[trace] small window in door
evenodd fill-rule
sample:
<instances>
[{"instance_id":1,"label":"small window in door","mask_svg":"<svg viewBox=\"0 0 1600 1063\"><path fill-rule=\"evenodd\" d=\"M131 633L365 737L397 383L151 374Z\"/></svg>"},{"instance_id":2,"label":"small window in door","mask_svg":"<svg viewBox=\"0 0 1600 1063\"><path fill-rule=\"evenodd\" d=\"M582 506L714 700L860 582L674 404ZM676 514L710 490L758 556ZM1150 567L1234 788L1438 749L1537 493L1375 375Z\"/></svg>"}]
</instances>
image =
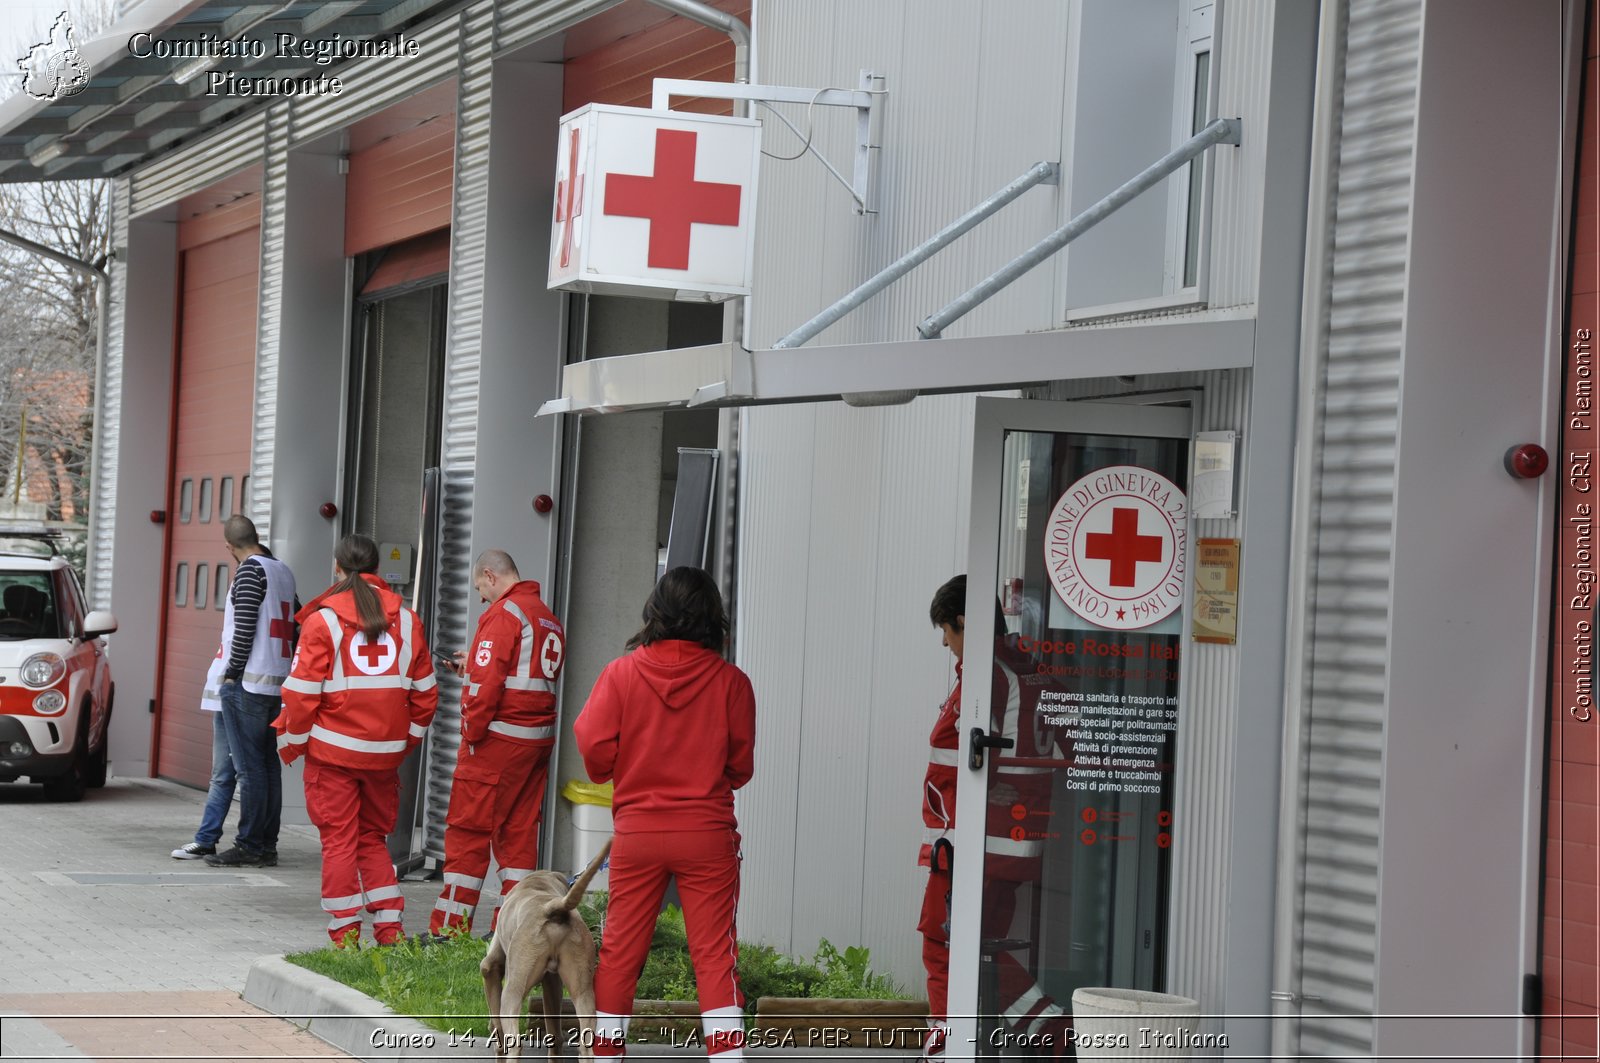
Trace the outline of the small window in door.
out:
<instances>
[{"instance_id":1,"label":"small window in door","mask_svg":"<svg viewBox=\"0 0 1600 1063\"><path fill-rule=\"evenodd\" d=\"M193 480L187 478L182 481L180 489L179 512L179 523L189 523L192 517L193 503Z\"/></svg>"},{"instance_id":2,"label":"small window in door","mask_svg":"<svg viewBox=\"0 0 1600 1063\"><path fill-rule=\"evenodd\" d=\"M201 563L196 566L195 575L195 585L194 602L197 609L206 609L208 602L208 564Z\"/></svg>"},{"instance_id":3,"label":"small window in door","mask_svg":"<svg viewBox=\"0 0 1600 1063\"><path fill-rule=\"evenodd\" d=\"M231 476L221 478L219 486L218 501L218 514L220 519L225 519L235 514L233 506L233 480Z\"/></svg>"},{"instance_id":4,"label":"small window in door","mask_svg":"<svg viewBox=\"0 0 1600 1063\"><path fill-rule=\"evenodd\" d=\"M215 584L215 596L214 605L216 609L221 610L225 609L229 583L229 567L225 564L217 564Z\"/></svg>"},{"instance_id":5,"label":"small window in door","mask_svg":"<svg viewBox=\"0 0 1600 1063\"><path fill-rule=\"evenodd\" d=\"M241 514L247 514L249 506L249 502L248 487L250 478L249 475L244 475L240 479L238 508L237 512Z\"/></svg>"},{"instance_id":6,"label":"small window in door","mask_svg":"<svg viewBox=\"0 0 1600 1063\"><path fill-rule=\"evenodd\" d=\"M188 602L189 582L189 565L181 561L177 566L175 571L173 605L179 607L186 606Z\"/></svg>"},{"instance_id":7,"label":"small window in door","mask_svg":"<svg viewBox=\"0 0 1600 1063\"><path fill-rule=\"evenodd\" d=\"M209 476L200 480L199 505L199 523L210 523L212 516L213 488L212 480Z\"/></svg>"}]
</instances>

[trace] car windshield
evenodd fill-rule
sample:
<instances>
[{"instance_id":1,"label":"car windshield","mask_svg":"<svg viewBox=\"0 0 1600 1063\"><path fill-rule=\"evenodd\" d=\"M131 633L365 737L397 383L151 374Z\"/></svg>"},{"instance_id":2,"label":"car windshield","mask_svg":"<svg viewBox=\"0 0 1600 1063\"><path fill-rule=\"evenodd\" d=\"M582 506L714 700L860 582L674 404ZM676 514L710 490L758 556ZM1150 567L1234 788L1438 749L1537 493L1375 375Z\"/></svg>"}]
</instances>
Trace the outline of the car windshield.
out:
<instances>
[{"instance_id":1,"label":"car windshield","mask_svg":"<svg viewBox=\"0 0 1600 1063\"><path fill-rule=\"evenodd\" d=\"M60 637L54 596L48 572L0 572L0 642L42 637L51 638Z\"/></svg>"}]
</instances>

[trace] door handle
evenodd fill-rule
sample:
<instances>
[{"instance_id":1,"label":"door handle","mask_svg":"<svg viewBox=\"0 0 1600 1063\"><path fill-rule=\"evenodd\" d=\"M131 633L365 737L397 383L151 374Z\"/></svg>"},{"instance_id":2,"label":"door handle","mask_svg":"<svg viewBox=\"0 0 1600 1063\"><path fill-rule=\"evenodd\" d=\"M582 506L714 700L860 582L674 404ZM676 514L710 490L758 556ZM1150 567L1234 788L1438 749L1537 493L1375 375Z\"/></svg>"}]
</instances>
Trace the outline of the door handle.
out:
<instances>
[{"instance_id":1,"label":"door handle","mask_svg":"<svg viewBox=\"0 0 1600 1063\"><path fill-rule=\"evenodd\" d=\"M990 734L980 727L972 727L969 748L969 767L973 770L980 770L984 767L985 759L984 751L991 748L1000 749L1009 749L1014 747L1015 743L1013 739Z\"/></svg>"}]
</instances>

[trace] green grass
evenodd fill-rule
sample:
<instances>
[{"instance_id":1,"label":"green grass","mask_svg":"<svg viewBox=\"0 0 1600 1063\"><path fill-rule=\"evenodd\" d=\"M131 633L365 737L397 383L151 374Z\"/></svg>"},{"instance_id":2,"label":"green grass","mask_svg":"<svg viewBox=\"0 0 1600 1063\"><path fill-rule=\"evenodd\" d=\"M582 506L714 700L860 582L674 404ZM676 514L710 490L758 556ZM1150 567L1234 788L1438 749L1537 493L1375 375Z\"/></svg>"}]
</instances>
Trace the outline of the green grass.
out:
<instances>
[{"instance_id":1,"label":"green grass","mask_svg":"<svg viewBox=\"0 0 1600 1063\"><path fill-rule=\"evenodd\" d=\"M290 962L350 986L382 1002L397 1013L410 1015L441 1031L484 1036L489 1032L479 965L488 947L479 937L462 936L426 949L411 941L389 948L365 947L358 951L339 951L330 947L286 956ZM868 949L853 946L840 951L824 939L811 959L794 960L765 945L741 942L738 967L750 1014L761 996L911 999L890 977L871 970ZM696 997L682 912L670 905L658 920L650 952L635 995L641 1000L689 1001ZM602 923L606 894L591 893L580 912L592 928Z\"/></svg>"}]
</instances>

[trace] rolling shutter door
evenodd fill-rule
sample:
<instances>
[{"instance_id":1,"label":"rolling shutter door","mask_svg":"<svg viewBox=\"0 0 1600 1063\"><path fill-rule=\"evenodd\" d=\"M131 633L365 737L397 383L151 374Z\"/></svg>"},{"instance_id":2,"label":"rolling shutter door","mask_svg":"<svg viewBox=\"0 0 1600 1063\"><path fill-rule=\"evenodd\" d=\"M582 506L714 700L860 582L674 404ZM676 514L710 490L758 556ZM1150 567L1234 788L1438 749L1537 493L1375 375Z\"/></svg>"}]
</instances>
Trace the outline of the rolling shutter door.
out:
<instances>
[{"instance_id":1,"label":"rolling shutter door","mask_svg":"<svg viewBox=\"0 0 1600 1063\"><path fill-rule=\"evenodd\" d=\"M564 66L563 111L570 111L591 102L649 108L654 77L732 82L734 49L727 34L676 16L672 18L570 58ZM679 100L673 109L721 114L731 113L728 100ZM748 0L712 5L749 23L752 8Z\"/></svg>"}]
</instances>

